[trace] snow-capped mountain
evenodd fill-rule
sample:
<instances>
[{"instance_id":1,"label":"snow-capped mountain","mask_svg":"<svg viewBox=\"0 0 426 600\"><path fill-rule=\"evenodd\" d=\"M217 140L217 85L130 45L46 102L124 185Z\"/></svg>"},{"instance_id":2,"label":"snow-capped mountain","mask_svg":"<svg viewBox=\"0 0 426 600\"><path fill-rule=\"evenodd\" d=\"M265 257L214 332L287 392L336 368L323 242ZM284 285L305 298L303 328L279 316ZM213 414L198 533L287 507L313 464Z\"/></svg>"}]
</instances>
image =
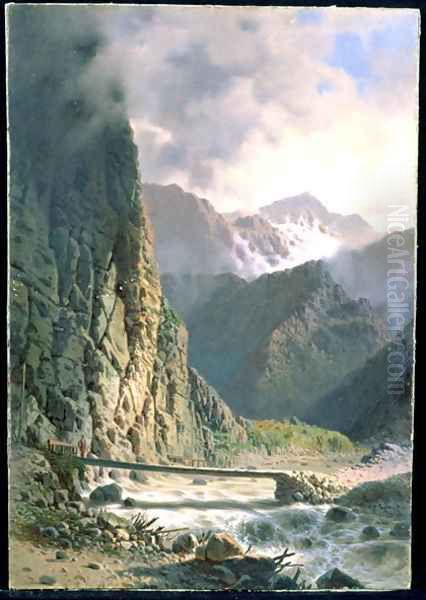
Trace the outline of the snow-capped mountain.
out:
<instances>
[{"instance_id":1,"label":"snow-capped mountain","mask_svg":"<svg viewBox=\"0 0 426 600\"><path fill-rule=\"evenodd\" d=\"M309 194L283 199L261 207L257 213L243 211L221 214L217 212L208 200L200 198L193 194L186 192L176 185L144 184L144 203L155 228L156 252L161 273L200 273L213 274L232 272L249 280L262 274L295 267L308 261L332 257L339 249L360 247L376 239L378 235L371 226L358 215L342 215L329 212L321 202Z\"/></svg>"}]
</instances>

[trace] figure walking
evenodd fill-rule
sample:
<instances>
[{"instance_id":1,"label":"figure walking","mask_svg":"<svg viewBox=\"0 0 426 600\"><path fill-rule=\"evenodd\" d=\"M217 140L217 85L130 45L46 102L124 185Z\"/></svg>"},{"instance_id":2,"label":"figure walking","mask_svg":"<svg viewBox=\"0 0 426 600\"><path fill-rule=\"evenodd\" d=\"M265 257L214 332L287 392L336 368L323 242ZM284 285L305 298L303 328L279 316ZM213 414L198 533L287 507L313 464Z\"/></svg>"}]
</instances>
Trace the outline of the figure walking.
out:
<instances>
[{"instance_id":1,"label":"figure walking","mask_svg":"<svg viewBox=\"0 0 426 600\"><path fill-rule=\"evenodd\" d=\"M82 436L78 444L78 447L80 452L80 456L83 458L85 458L87 453L87 443L84 437L85 436Z\"/></svg>"}]
</instances>

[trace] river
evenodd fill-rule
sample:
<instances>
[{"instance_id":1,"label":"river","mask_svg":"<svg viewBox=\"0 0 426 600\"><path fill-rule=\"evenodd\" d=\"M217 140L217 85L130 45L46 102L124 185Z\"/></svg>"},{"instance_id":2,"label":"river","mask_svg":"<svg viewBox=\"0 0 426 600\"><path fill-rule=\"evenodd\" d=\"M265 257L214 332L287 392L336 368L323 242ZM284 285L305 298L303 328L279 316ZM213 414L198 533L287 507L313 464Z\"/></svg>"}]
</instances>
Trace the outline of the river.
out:
<instances>
[{"instance_id":1,"label":"river","mask_svg":"<svg viewBox=\"0 0 426 600\"><path fill-rule=\"evenodd\" d=\"M108 509L128 518L141 511L152 517L158 517L157 523L168 528L187 528L192 532L211 530L226 530L234 534L245 548L252 547L259 555L276 556L287 546L297 554L291 560L304 565L302 572L305 578L313 582L331 567L337 567L360 581L369 589L399 589L408 587L410 580L410 546L408 540L397 540L388 534L395 522L384 514L364 516L360 515L353 521L342 523L334 523L327 520L325 516L331 505L312 506L304 503L297 503L290 506L279 506L274 498L275 482L261 479L204 478L207 485L194 485L191 477L176 475L155 475L149 476L147 483L137 483L124 476L118 481L124 492L123 497L129 496L137 501L137 508L127 508L122 505L110 505ZM374 525L380 532L380 538L372 541L362 541L361 531L367 525ZM95 485L113 482L109 477L105 477ZM287 574L292 575L295 569L289 569Z\"/></svg>"}]
</instances>

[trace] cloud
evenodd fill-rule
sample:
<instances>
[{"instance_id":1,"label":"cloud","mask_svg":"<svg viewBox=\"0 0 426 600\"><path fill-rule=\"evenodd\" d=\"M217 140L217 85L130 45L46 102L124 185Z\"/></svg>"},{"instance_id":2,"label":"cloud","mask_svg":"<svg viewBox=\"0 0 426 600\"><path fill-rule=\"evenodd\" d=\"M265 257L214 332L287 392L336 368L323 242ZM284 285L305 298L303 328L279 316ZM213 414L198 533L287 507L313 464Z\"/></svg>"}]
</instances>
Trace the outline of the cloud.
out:
<instances>
[{"instance_id":1,"label":"cloud","mask_svg":"<svg viewBox=\"0 0 426 600\"><path fill-rule=\"evenodd\" d=\"M247 7L91 5L86 11L88 23L95 18L108 42L79 80L80 91L99 90L99 94L88 94L99 112L127 109L139 148L142 179L167 184L173 182L211 200L218 210L251 209L285 196L310 191L332 210L347 213L359 212L376 226L383 228L389 199L415 205L416 190L418 13L412 10L386 9ZM73 6L45 7L45 15L56 9L70 15L83 9ZM84 36L87 26L71 26L72 35ZM40 62L52 60L52 52L45 48L40 54ZM65 81L64 93L72 98L73 92ZM65 31L54 32L60 44ZM62 57L55 62L60 78ZM104 78L105 70L113 76Z\"/></svg>"}]
</instances>

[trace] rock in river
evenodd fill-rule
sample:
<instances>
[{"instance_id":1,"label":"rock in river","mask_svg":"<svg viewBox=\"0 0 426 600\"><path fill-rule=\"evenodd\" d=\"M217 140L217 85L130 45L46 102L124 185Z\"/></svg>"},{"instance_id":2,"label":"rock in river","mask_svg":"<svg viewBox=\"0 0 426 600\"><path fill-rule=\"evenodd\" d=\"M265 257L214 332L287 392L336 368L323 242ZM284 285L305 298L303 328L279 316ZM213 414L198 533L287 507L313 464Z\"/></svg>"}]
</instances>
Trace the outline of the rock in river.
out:
<instances>
[{"instance_id":1,"label":"rock in river","mask_svg":"<svg viewBox=\"0 0 426 600\"><path fill-rule=\"evenodd\" d=\"M326 519L336 522L344 522L352 520L355 518L355 514L351 510L341 507L331 507L326 514Z\"/></svg>"},{"instance_id":2,"label":"rock in river","mask_svg":"<svg viewBox=\"0 0 426 600\"><path fill-rule=\"evenodd\" d=\"M337 568L333 568L328 571L321 576L316 580L317 588L320 589L341 589L345 588L356 589L362 589L364 586L357 580L353 578L347 574L341 571Z\"/></svg>"},{"instance_id":3,"label":"rock in river","mask_svg":"<svg viewBox=\"0 0 426 600\"><path fill-rule=\"evenodd\" d=\"M114 483L102 486L99 486L93 490L89 496L90 500L98 504L105 503L111 503L120 502L122 498L122 489L117 483Z\"/></svg>"},{"instance_id":4,"label":"rock in river","mask_svg":"<svg viewBox=\"0 0 426 600\"><path fill-rule=\"evenodd\" d=\"M394 526L390 532L390 535L393 537L403 539L408 539L410 536L410 528L408 523L401 522L397 522Z\"/></svg>"},{"instance_id":5,"label":"rock in river","mask_svg":"<svg viewBox=\"0 0 426 600\"><path fill-rule=\"evenodd\" d=\"M363 528L362 533L361 535L364 540L369 540L376 539L380 537L380 533L376 527L372 526L367 526Z\"/></svg>"}]
</instances>

